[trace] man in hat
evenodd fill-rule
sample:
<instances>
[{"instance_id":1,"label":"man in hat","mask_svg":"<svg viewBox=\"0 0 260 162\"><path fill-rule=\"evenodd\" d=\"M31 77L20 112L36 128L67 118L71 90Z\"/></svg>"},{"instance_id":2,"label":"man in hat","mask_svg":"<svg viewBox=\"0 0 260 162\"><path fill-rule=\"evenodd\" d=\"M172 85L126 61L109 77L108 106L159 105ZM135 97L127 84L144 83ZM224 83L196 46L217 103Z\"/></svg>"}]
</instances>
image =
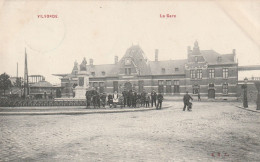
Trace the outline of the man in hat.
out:
<instances>
[{"instance_id":1,"label":"man in hat","mask_svg":"<svg viewBox=\"0 0 260 162\"><path fill-rule=\"evenodd\" d=\"M189 107L190 103L191 105L190 100L194 100L193 99L188 93L188 91L186 91L186 93L183 98L184 106L183 111L185 111L187 105L187 107Z\"/></svg>"},{"instance_id":2,"label":"man in hat","mask_svg":"<svg viewBox=\"0 0 260 162\"><path fill-rule=\"evenodd\" d=\"M160 92L157 97L158 102L157 103L156 109L161 109L162 106L163 96Z\"/></svg>"},{"instance_id":3,"label":"man in hat","mask_svg":"<svg viewBox=\"0 0 260 162\"><path fill-rule=\"evenodd\" d=\"M151 94L151 104L152 108L154 103L155 106L156 108L156 101L157 95L154 89Z\"/></svg>"}]
</instances>

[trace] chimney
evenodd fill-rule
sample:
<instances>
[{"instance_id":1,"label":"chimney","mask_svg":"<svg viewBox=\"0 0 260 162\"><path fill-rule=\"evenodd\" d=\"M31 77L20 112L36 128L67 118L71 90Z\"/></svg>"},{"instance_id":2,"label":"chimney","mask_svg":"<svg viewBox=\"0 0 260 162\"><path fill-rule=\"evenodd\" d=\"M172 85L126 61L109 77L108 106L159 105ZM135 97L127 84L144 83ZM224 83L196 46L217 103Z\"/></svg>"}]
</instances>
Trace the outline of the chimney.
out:
<instances>
[{"instance_id":1,"label":"chimney","mask_svg":"<svg viewBox=\"0 0 260 162\"><path fill-rule=\"evenodd\" d=\"M233 49L233 61L236 62L236 49Z\"/></svg>"},{"instance_id":2,"label":"chimney","mask_svg":"<svg viewBox=\"0 0 260 162\"><path fill-rule=\"evenodd\" d=\"M89 61L91 66L93 66L93 60L92 57Z\"/></svg>"},{"instance_id":3,"label":"chimney","mask_svg":"<svg viewBox=\"0 0 260 162\"><path fill-rule=\"evenodd\" d=\"M158 49L155 49L155 61L158 61Z\"/></svg>"},{"instance_id":4,"label":"chimney","mask_svg":"<svg viewBox=\"0 0 260 162\"><path fill-rule=\"evenodd\" d=\"M236 49L233 49L233 53L235 56L236 52Z\"/></svg>"},{"instance_id":5,"label":"chimney","mask_svg":"<svg viewBox=\"0 0 260 162\"><path fill-rule=\"evenodd\" d=\"M114 63L117 64L118 62L118 56L115 56L114 59Z\"/></svg>"}]
</instances>

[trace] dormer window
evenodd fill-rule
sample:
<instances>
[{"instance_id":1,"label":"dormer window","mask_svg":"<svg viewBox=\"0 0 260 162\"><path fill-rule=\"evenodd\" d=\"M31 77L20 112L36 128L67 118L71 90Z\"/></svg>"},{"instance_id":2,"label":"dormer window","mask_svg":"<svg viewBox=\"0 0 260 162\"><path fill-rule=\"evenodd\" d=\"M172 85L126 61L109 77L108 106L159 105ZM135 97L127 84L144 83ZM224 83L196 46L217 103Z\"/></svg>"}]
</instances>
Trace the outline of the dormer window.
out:
<instances>
[{"instance_id":1,"label":"dormer window","mask_svg":"<svg viewBox=\"0 0 260 162\"><path fill-rule=\"evenodd\" d=\"M91 72L91 75L94 76L95 76L95 72Z\"/></svg>"},{"instance_id":2,"label":"dormer window","mask_svg":"<svg viewBox=\"0 0 260 162\"><path fill-rule=\"evenodd\" d=\"M199 57L195 56L195 62L198 62L198 58Z\"/></svg>"},{"instance_id":3,"label":"dormer window","mask_svg":"<svg viewBox=\"0 0 260 162\"><path fill-rule=\"evenodd\" d=\"M105 71L102 71L102 75L105 76L106 72L105 74Z\"/></svg>"},{"instance_id":4,"label":"dormer window","mask_svg":"<svg viewBox=\"0 0 260 162\"><path fill-rule=\"evenodd\" d=\"M161 69L162 73L165 73L165 68L163 68Z\"/></svg>"},{"instance_id":5,"label":"dormer window","mask_svg":"<svg viewBox=\"0 0 260 162\"><path fill-rule=\"evenodd\" d=\"M131 75L131 68L125 68L125 75Z\"/></svg>"},{"instance_id":6,"label":"dormer window","mask_svg":"<svg viewBox=\"0 0 260 162\"><path fill-rule=\"evenodd\" d=\"M179 71L179 68L175 68L175 71Z\"/></svg>"},{"instance_id":7,"label":"dormer window","mask_svg":"<svg viewBox=\"0 0 260 162\"><path fill-rule=\"evenodd\" d=\"M125 65L131 65L131 59L130 58L126 58L125 61Z\"/></svg>"}]
</instances>

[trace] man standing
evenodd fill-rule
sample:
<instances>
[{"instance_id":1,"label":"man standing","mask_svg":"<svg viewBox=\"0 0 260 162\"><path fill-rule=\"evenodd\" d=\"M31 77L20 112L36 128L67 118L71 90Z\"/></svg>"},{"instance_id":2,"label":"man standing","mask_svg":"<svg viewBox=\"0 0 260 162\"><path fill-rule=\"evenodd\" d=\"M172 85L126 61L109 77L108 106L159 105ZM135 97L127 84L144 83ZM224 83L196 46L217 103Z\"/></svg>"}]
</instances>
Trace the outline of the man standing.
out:
<instances>
[{"instance_id":1,"label":"man standing","mask_svg":"<svg viewBox=\"0 0 260 162\"><path fill-rule=\"evenodd\" d=\"M144 89L143 92L141 94L141 106L145 106L146 93Z\"/></svg>"},{"instance_id":2,"label":"man standing","mask_svg":"<svg viewBox=\"0 0 260 162\"><path fill-rule=\"evenodd\" d=\"M198 92L198 101L201 101L200 94L200 92Z\"/></svg>"},{"instance_id":3,"label":"man standing","mask_svg":"<svg viewBox=\"0 0 260 162\"><path fill-rule=\"evenodd\" d=\"M127 104L127 91L124 89L123 93L122 91L123 98L123 102L124 108Z\"/></svg>"},{"instance_id":4,"label":"man standing","mask_svg":"<svg viewBox=\"0 0 260 162\"><path fill-rule=\"evenodd\" d=\"M134 90L132 93L132 107L135 108L136 108L136 106L137 94Z\"/></svg>"},{"instance_id":5,"label":"man standing","mask_svg":"<svg viewBox=\"0 0 260 162\"><path fill-rule=\"evenodd\" d=\"M189 101L191 100L189 99L193 100L193 99L188 93L188 91L186 91L186 93L183 98L184 106L183 111L185 111L187 105L187 107L188 107L190 103Z\"/></svg>"},{"instance_id":6,"label":"man standing","mask_svg":"<svg viewBox=\"0 0 260 162\"><path fill-rule=\"evenodd\" d=\"M156 107L156 101L157 95L155 91L153 90L151 94L151 100L152 100L151 104L152 108L154 103L155 107Z\"/></svg>"},{"instance_id":7,"label":"man standing","mask_svg":"<svg viewBox=\"0 0 260 162\"><path fill-rule=\"evenodd\" d=\"M162 106L163 96L160 92L157 97L158 101L156 109L161 109Z\"/></svg>"},{"instance_id":8,"label":"man standing","mask_svg":"<svg viewBox=\"0 0 260 162\"><path fill-rule=\"evenodd\" d=\"M101 99L103 108L105 108L106 102L106 94L104 92L101 96Z\"/></svg>"}]
</instances>

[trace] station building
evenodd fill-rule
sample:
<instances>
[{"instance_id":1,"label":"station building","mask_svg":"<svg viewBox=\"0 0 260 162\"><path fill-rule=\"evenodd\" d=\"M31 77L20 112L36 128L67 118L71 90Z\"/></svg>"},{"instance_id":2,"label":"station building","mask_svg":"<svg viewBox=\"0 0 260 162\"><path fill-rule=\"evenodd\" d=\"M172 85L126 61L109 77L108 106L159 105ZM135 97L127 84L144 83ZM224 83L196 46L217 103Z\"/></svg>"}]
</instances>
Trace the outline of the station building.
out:
<instances>
[{"instance_id":1,"label":"station building","mask_svg":"<svg viewBox=\"0 0 260 162\"><path fill-rule=\"evenodd\" d=\"M148 60L144 52L139 45L134 45L127 49L123 57L119 60L117 56L116 56L113 64L94 65L93 59L90 59L88 65L85 57L80 65L76 61L71 73L67 74L53 74L61 77L62 97L74 97L74 88L77 86L78 80L77 74L81 71L80 66L86 66L86 70L89 75L89 80L90 88L94 87L96 89L100 92L112 93L115 91L121 93L124 89L129 90L133 89L138 92L142 92L144 90L149 93L153 90L164 94L165 95L182 95L187 91L192 94L196 95L198 93L209 98L224 97L236 97L237 92L238 74L238 64L236 60L236 53L235 49L229 54L220 54L213 50L200 50L197 40L194 44L193 48L189 47L187 49L187 59L159 61L158 56L159 52L157 48L155 51L155 60L153 61Z\"/></svg>"}]
</instances>

